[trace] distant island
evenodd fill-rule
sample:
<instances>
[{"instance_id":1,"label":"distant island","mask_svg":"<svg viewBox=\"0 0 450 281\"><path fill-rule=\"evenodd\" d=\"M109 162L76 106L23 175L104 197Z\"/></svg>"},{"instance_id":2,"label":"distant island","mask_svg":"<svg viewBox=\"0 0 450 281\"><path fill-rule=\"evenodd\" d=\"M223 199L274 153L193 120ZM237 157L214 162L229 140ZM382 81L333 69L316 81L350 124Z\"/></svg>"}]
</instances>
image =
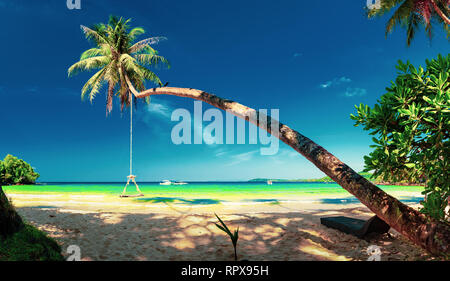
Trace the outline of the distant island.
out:
<instances>
[{"instance_id":1,"label":"distant island","mask_svg":"<svg viewBox=\"0 0 450 281\"><path fill-rule=\"evenodd\" d=\"M331 183L335 182L329 177L327 176L322 178L314 179L277 179L261 178L257 178L249 180L248 182L263 182L272 181L273 183L278 182L314 182L327 183ZM362 176L375 184L382 185L406 185L404 186L413 185L424 185L420 183L399 182L395 183L383 181L383 179L381 178L372 179L372 173L366 172L359 172L358 174Z\"/></svg>"}]
</instances>

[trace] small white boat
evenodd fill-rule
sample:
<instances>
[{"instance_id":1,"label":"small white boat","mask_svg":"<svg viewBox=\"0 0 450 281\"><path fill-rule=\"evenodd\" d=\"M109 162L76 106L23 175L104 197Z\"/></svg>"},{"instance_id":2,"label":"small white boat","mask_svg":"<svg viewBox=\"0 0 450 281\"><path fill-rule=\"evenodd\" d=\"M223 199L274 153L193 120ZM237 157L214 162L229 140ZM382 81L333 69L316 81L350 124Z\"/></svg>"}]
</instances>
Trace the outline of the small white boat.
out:
<instances>
[{"instance_id":1,"label":"small white boat","mask_svg":"<svg viewBox=\"0 0 450 281\"><path fill-rule=\"evenodd\" d=\"M185 185L189 183L183 182L179 182L167 180L163 180L160 184L161 185Z\"/></svg>"},{"instance_id":2,"label":"small white boat","mask_svg":"<svg viewBox=\"0 0 450 281\"><path fill-rule=\"evenodd\" d=\"M189 183L184 182L175 182L171 184L176 185L185 185Z\"/></svg>"},{"instance_id":3,"label":"small white boat","mask_svg":"<svg viewBox=\"0 0 450 281\"><path fill-rule=\"evenodd\" d=\"M268 180L267 183L268 185L272 185L272 180Z\"/></svg>"}]
</instances>

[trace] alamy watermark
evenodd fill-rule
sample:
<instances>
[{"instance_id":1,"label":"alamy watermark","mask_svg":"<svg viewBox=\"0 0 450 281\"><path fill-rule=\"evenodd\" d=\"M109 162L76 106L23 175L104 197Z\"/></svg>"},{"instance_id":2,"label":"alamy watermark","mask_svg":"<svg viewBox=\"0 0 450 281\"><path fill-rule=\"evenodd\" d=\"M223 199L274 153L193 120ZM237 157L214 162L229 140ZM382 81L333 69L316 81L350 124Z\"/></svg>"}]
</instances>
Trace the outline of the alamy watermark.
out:
<instances>
[{"instance_id":1,"label":"alamy watermark","mask_svg":"<svg viewBox=\"0 0 450 281\"><path fill-rule=\"evenodd\" d=\"M250 109L244 112L237 118L230 114L226 114L225 119L223 115L223 111L213 108L207 110L203 113L201 101L194 101L194 115L192 119L191 112L186 109L180 108L173 111L171 117L172 121L179 122L172 128L171 135L171 139L173 143L177 145L184 144L246 144L246 120L255 125L260 125L259 135L257 126L248 126L249 130L248 144L262 144L260 151L261 155L273 155L277 153L279 148L279 141L278 137L279 131L279 109L271 109L269 118L267 109L263 109L256 111ZM211 122L203 128L203 121ZM194 133L192 137L192 123L194 128ZM264 131L268 129L272 133L270 134ZM237 125L235 130L235 119L237 119ZM226 129L224 135L224 120ZM235 140L235 133L236 131L236 143Z\"/></svg>"},{"instance_id":2,"label":"alamy watermark","mask_svg":"<svg viewBox=\"0 0 450 281\"><path fill-rule=\"evenodd\" d=\"M368 261L381 261L381 248L378 246L374 245L370 245L366 250L366 251L369 256L367 260Z\"/></svg>"},{"instance_id":3,"label":"alamy watermark","mask_svg":"<svg viewBox=\"0 0 450 281\"><path fill-rule=\"evenodd\" d=\"M81 250L79 246L77 245L71 245L67 247L66 253L69 254L69 255L66 260L69 261L81 261Z\"/></svg>"},{"instance_id":4,"label":"alamy watermark","mask_svg":"<svg viewBox=\"0 0 450 281\"><path fill-rule=\"evenodd\" d=\"M81 9L81 0L67 0L66 2L67 8L71 10L76 9Z\"/></svg>"}]
</instances>

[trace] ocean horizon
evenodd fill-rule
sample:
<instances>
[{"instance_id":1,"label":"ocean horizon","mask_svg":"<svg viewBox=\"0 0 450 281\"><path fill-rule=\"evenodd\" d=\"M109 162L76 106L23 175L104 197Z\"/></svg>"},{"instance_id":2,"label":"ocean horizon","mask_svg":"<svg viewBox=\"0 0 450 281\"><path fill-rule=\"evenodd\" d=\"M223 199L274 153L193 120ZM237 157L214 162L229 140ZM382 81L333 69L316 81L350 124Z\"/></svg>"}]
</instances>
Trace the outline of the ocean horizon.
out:
<instances>
[{"instance_id":1,"label":"ocean horizon","mask_svg":"<svg viewBox=\"0 0 450 281\"><path fill-rule=\"evenodd\" d=\"M336 183L322 182L274 182L271 186L263 182L234 182L207 181L203 182L188 182L184 185L161 185L157 182L137 182L144 196L133 200L136 202L164 202L169 201L196 202L200 205L205 205L222 202L247 202L264 203L306 201L319 196L322 203L339 204L360 203L357 199ZM121 194L125 186L125 182L44 182L34 185L27 185L3 186L5 193L17 198L41 198L59 196L99 196L114 197ZM424 188L420 186L407 186L383 185L380 188L390 194L395 195L404 203L418 203L424 198L420 193ZM127 194L133 195L137 193L135 186L131 183L127 189Z\"/></svg>"}]
</instances>

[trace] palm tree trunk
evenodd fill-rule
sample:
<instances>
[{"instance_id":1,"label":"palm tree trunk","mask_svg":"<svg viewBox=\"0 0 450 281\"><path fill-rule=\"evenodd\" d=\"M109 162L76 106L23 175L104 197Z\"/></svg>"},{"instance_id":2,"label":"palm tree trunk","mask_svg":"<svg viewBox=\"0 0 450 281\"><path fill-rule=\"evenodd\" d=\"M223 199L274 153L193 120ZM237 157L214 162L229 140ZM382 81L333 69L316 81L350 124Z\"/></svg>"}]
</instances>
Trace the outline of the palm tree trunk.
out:
<instances>
[{"instance_id":1,"label":"palm tree trunk","mask_svg":"<svg viewBox=\"0 0 450 281\"><path fill-rule=\"evenodd\" d=\"M432 4L434 9L438 15L442 18L447 25L450 25L450 20L443 12L439 7L436 2L435 0L430 0Z\"/></svg>"},{"instance_id":2,"label":"palm tree trunk","mask_svg":"<svg viewBox=\"0 0 450 281\"><path fill-rule=\"evenodd\" d=\"M357 173L348 166L326 150L298 132L272 118L264 116L253 109L240 104L231 100L223 99L214 95L199 90L188 88L163 87L150 89L139 93L134 93L137 98L141 98L151 95L171 95L190 98L202 101L244 119L265 130L275 136L301 154L337 183L357 198L373 212L387 223L414 243L436 255L443 254L448 255L450 251L450 225L440 222L426 216L389 195ZM271 123L278 122L278 132L271 132ZM258 114L259 121L247 118L253 114Z\"/></svg>"},{"instance_id":3,"label":"palm tree trunk","mask_svg":"<svg viewBox=\"0 0 450 281\"><path fill-rule=\"evenodd\" d=\"M23 228L24 224L21 218L14 209L2 189L0 184L0 236L4 237L12 234Z\"/></svg>"}]
</instances>

